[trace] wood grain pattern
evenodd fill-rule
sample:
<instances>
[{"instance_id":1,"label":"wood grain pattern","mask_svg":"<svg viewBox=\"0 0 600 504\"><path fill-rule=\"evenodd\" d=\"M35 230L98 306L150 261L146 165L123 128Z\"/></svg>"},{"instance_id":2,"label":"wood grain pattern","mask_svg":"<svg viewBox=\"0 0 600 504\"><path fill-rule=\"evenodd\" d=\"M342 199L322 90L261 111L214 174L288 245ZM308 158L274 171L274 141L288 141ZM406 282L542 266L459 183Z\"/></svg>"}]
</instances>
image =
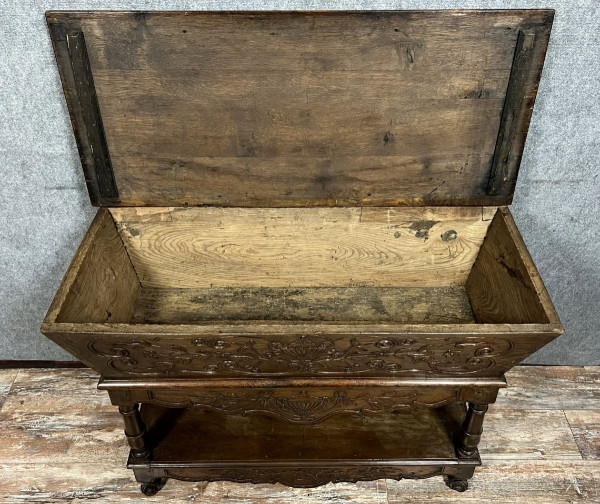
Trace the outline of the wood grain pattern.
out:
<instances>
[{"instance_id":1,"label":"wood grain pattern","mask_svg":"<svg viewBox=\"0 0 600 504\"><path fill-rule=\"evenodd\" d=\"M228 288L191 289L143 289L136 304L132 323L153 324L191 324L208 321L225 320L278 320L301 321L357 321L415 323L475 323L474 317L464 287L419 288L367 287L267 288Z\"/></svg>"},{"instance_id":2,"label":"wood grain pattern","mask_svg":"<svg viewBox=\"0 0 600 504\"><path fill-rule=\"evenodd\" d=\"M0 369L0 412L3 406L6 397L8 394L17 375L18 370L14 369Z\"/></svg>"},{"instance_id":3,"label":"wood grain pattern","mask_svg":"<svg viewBox=\"0 0 600 504\"><path fill-rule=\"evenodd\" d=\"M492 460L476 470L475 476L470 482L469 491L462 494L446 492L442 489L441 484L434 479L423 481L403 481L397 482L386 479L387 499L388 504L399 504L407 502L422 504L480 504L485 501L494 504L572 504L578 502L587 502L595 504L600 498L600 485L597 478L600 473L600 464L581 461L565 460L530 460ZM243 489L226 484L220 487L231 491L227 498L242 497ZM209 486L206 490L211 492L206 498L215 496L218 500L220 495Z\"/></svg>"},{"instance_id":4,"label":"wood grain pattern","mask_svg":"<svg viewBox=\"0 0 600 504\"><path fill-rule=\"evenodd\" d=\"M82 463L76 464L46 464L24 463L17 466L0 468L0 475L12 476L0 490L0 497L10 504L21 502L40 504L72 503L81 500L95 500L102 503L139 504L141 499L140 486L123 464L116 466ZM237 501L264 504L310 504L316 502L325 502L334 495L345 502L358 502L366 504L386 504L386 480L366 482L333 484L314 489L292 489L283 485L263 484L251 485L247 484L194 482L181 482L173 480L153 500L157 502L179 504L188 500L205 504L213 503L226 504ZM440 479L439 485L444 486Z\"/></svg>"},{"instance_id":5,"label":"wood grain pattern","mask_svg":"<svg viewBox=\"0 0 600 504\"><path fill-rule=\"evenodd\" d=\"M537 29L546 34L552 22L552 11L447 11L211 13L49 12L47 16L67 96L72 95L74 85L64 67L70 63L62 48L65 33L75 29L84 32L119 193L121 205L308 206L478 204L506 204L511 195L487 195L486 190L516 45L520 31ZM514 136L513 155L520 157L524 124L506 134L508 144ZM527 106L533 102L529 92L539 81L539 73L527 73L523 92L528 93ZM76 131L84 131L77 111L71 112ZM543 51L531 55L534 69L541 65ZM86 147L82 145L82 160L87 164ZM547 40L540 36L539 45L543 48ZM68 98L71 109L77 104Z\"/></svg>"},{"instance_id":6,"label":"wood grain pattern","mask_svg":"<svg viewBox=\"0 0 600 504\"><path fill-rule=\"evenodd\" d=\"M92 454L110 465L122 464L128 451L124 442L122 423L116 410L104 393L94 389L99 376L88 369L62 370L31 369L20 370L7 397L0 414L3 443L0 449L0 466L22 463L56 464L58 458L61 464L85 463Z\"/></svg>"},{"instance_id":7,"label":"wood grain pattern","mask_svg":"<svg viewBox=\"0 0 600 504\"><path fill-rule=\"evenodd\" d=\"M117 323L128 322L133 314L134 302L140 290L140 285L123 244L118 234L113 220L108 211L100 210L80 248L81 254L76 256L57 294L56 303L52 306L48 315L50 319L56 315L56 322L108 322Z\"/></svg>"},{"instance_id":8,"label":"wood grain pattern","mask_svg":"<svg viewBox=\"0 0 600 504\"><path fill-rule=\"evenodd\" d=\"M600 410L584 409L586 410L565 410L565 414L582 457L585 459L591 459L600 460Z\"/></svg>"},{"instance_id":9,"label":"wood grain pattern","mask_svg":"<svg viewBox=\"0 0 600 504\"><path fill-rule=\"evenodd\" d=\"M520 236L515 226L511 226L512 221L508 208L502 208L495 214L483 244L467 280L466 289L476 317L479 322L490 323L504 322L511 323L544 323L556 321L555 314L539 275L528 255L522 254L516 243Z\"/></svg>"},{"instance_id":10,"label":"wood grain pattern","mask_svg":"<svg viewBox=\"0 0 600 504\"><path fill-rule=\"evenodd\" d=\"M537 294L540 303L549 322L561 330L561 335L564 330L553 303L528 249L508 207L502 207L499 212L504 221L512 242L520 257L525 271L529 277Z\"/></svg>"},{"instance_id":11,"label":"wood grain pattern","mask_svg":"<svg viewBox=\"0 0 600 504\"><path fill-rule=\"evenodd\" d=\"M95 168L96 164L94 158L93 149L90 144L86 129L86 120L78 96L76 78L73 73L73 67L67 41L67 33L74 33L81 32L80 27L74 25L68 26L63 23L47 23L61 80L76 141L88 191L92 205L99 205L100 199L100 193Z\"/></svg>"},{"instance_id":12,"label":"wood grain pattern","mask_svg":"<svg viewBox=\"0 0 600 504\"><path fill-rule=\"evenodd\" d=\"M280 209L202 208L149 210L148 215L139 209L110 209L143 287L174 288L243 287L329 287L361 285L438 287L464 285L490 222L482 219L482 208L432 208L392 208Z\"/></svg>"},{"instance_id":13,"label":"wood grain pattern","mask_svg":"<svg viewBox=\"0 0 600 504\"><path fill-rule=\"evenodd\" d=\"M463 492L480 461L478 450L484 415L502 383L501 375L564 330L507 208L488 206L510 201L554 12L528 11L296 12L244 13L48 12L47 17L92 200L102 205L178 205L174 207L104 209L99 212L64 279L41 330L100 373L113 403L119 406L131 450L128 463L146 495L153 495L169 479L274 483L313 487L329 482L445 476L449 487ZM509 437L520 433L519 457L530 459L582 460L580 450L590 453L588 437L578 446L563 411L498 410L498 424L508 423L488 444L500 460L508 456ZM65 452L70 464L82 456L60 430L86 435L88 426L65 415L77 406L77 394L56 399L61 409L48 426L50 449ZM33 453L36 417L19 412L13 382L4 410L9 438L27 459ZM530 423L550 426L530 438L521 434ZM100 457L115 439L110 431L107 445L90 444ZM440 208L433 205L472 205L467 208ZM53 408L37 398L42 413ZM95 421L106 424L100 409Z\"/></svg>"},{"instance_id":14,"label":"wood grain pattern","mask_svg":"<svg viewBox=\"0 0 600 504\"><path fill-rule=\"evenodd\" d=\"M514 460L529 459L547 460L551 459L568 460L581 460L581 455L563 411L559 410L522 410L496 409L493 404L486 416L486 422L484 426L484 432L479 448L483 460L506 459Z\"/></svg>"},{"instance_id":15,"label":"wood grain pattern","mask_svg":"<svg viewBox=\"0 0 600 504\"><path fill-rule=\"evenodd\" d=\"M521 409L534 410L560 409L567 410L600 410L600 367L578 367L564 366L536 367L524 366L514 368L507 373L507 377L510 381L512 387L500 391L495 409L501 408L513 410Z\"/></svg>"},{"instance_id":16,"label":"wood grain pattern","mask_svg":"<svg viewBox=\"0 0 600 504\"><path fill-rule=\"evenodd\" d=\"M177 504L188 501L204 504L229 504L236 502L263 504L328 504L334 499L340 502L367 504L399 504L408 502L420 504L480 504L485 501L494 504L572 504L576 502L588 502L594 504L600 499L600 487L598 480L600 465L599 461L494 461L477 469L468 492L460 494L452 491L445 486L441 478L433 478L426 480L380 480L368 482L330 484L310 489L292 488L282 485L221 482L191 482L169 481L154 501ZM139 486L125 467L85 463L75 464L44 464L26 463L1 467L0 474L6 477L6 483L0 489L0 496L6 503L59 504L94 499L102 503L139 504L141 497Z\"/></svg>"}]
</instances>

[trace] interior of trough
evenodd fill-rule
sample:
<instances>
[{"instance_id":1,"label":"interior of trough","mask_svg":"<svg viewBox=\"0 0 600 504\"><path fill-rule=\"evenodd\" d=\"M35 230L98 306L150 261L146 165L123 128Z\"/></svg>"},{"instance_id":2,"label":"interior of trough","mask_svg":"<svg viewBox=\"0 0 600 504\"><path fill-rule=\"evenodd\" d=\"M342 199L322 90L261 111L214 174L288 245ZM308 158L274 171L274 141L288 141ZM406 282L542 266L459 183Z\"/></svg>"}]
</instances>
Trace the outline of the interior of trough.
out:
<instances>
[{"instance_id":1,"label":"interior of trough","mask_svg":"<svg viewBox=\"0 0 600 504\"><path fill-rule=\"evenodd\" d=\"M286 208L128 208L100 209L66 277L65 293L55 322L82 323L173 324L244 323L250 321L431 324L519 323L548 323L548 316L539 298L539 288L532 279L535 269L528 255L515 241L520 239L507 209L492 207Z\"/></svg>"}]
</instances>

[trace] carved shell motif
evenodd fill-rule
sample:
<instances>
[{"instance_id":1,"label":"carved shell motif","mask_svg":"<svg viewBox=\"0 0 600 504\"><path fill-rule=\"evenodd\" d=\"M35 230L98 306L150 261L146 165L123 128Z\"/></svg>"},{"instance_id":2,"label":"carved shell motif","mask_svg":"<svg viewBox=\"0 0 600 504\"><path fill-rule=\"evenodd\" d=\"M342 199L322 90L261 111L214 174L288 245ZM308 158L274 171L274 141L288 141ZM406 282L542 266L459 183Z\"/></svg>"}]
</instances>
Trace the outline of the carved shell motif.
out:
<instances>
[{"instance_id":1,"label":"carved shell motif","mask_svg":"<svg viewBox=\"0 0 600 504\"><path fill-rule=\"evenodd\" d=\"M158 405L177 408L184 407L199 406L231 414L263 413L291 423L317 423L337 414L343 413L366 414L380 414L416 405L437 406L449 402L458 401L459 391L450 389L444 394L439 394L432 400L420 397L416 389L401 389L396 387L380 389L376 392L371 389L364 391L360 389L295 389L293 394L288 394L280 389L246 389L244 394L234 391L207 389L195 390L178 397L171 392L148 390L148 400Z\"/></svg>"}]
</instances>

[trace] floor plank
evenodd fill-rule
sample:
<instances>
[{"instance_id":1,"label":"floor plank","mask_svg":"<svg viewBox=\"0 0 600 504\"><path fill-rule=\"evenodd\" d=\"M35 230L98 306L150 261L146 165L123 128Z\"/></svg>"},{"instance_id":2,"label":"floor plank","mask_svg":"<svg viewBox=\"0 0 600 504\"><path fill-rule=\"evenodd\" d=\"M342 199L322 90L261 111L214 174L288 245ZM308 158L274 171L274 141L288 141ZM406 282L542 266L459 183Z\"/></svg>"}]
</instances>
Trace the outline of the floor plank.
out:
<instances>
[{"instance_id":1,"label":"floor plank","mask_svg":"<svg viewBox=\"0 0 600 504\"><path fill-rule=\"evenodd\" d=\"M581 454L584 459L591 459L600 460L600 410L566 410L565 414Z\"/></svg>"},{"instance_id":2,"label":"floor plank","mask_svg":"<svg viewBox=\"0 0 600 504\"><path fill-rule=\"evenodd\" d=\"M366 504L387 503L387 489L386 480L368 482L329 484L311 489L295 489L279 485L253 485L219 482L208 484L203 493L200 502L205 503L217 503L224 504L257 502L261 504L302 504L325 503L362 503Z\"/></svg>"},{"instance_id":3,"label":"floor plank","mask_svg":"<svg viewBox=\"0 0 600 504\"><path fill-rule=\"evenodd\" d=\"M29 463L54 463L59 459L61 463L73 463L90 461L90 457L100 457L104 460L122 465L126 459L128 451L124 443L122 422L116 408L110 404L107 394L95 389L99 377L88 369L50 370L37 369L19 371L0 413L1 433L3 441L0 445L0 464Z\"/></svg>"},{"instance_id":4,"label":"floor plank","mask_svg":"<svg viewBox=\"0 0 600 504\"><path fill-rule=\"evenodd\" d=\"M524 460L528 459L555 460L581 460L581 455L564 413L560 410L536 410L532 411L497 409L492 404L485 418L484 431L479 448L483 460Z\"/></svg>"},{"instance_id":5,"label":"floor plank","mask_svg":"<svg viewBox=\"0 0 600 504\"><path fill-rule=\"evenodd\" d=\"M469 490L463 493L457 493L445 488L441 480L434 478L422 481L387 481L389 504L410 503L444 504L459 503L528 504L570 504L578 502L600 503L600 464L596 461L562 461L558 464L554 461L532 460L520 461L506 460L484 461L483 466L477 469L473 478L469 483Z\"/></svg>"},{"instance_id":6,"label":"floor plank","mask_svg":"<svg viewBox=\"0 0 600 504\"><path fill-rule=\"evenodd\" d=\"M131 473L122 465L80 463L82 464L23 464L18 479L10 466L0 465L0 475L5 482L0 490L0 503L65 503L89 501L107 503L137 503L145 501ZM313 489L295 489L280 485L258 485L223 482L207 483L195 483L170 480L157 497L152 497L152 502L180 503L185 502L203 503L244 504L254 503L267 504L311 504L316 502L343 503L386 504L386 480L368 482L331 484Z\"/></svg>"},{"instance_id":7,"label":"floor plank","mask_svg":"<svg viewBox=\"0 0 600 504\"><path fill-rule=\"evenodd\" d=\"M600 366L579 367L559 366L518 366L509 371L506 376L509 387L500 391L495 407L506 407L510 409L554 409L600 409Z\"/></svg>"},{"instance_id":8,"label":"floor plank","mask_svg":"<svg viewBox=\"0 0 600 504\"><path fill-rule=\"evenodd\" d=\"M0 410L1 410L5 400L18 373L18 369L0 369Z\"/></svg>"}]
</instances>

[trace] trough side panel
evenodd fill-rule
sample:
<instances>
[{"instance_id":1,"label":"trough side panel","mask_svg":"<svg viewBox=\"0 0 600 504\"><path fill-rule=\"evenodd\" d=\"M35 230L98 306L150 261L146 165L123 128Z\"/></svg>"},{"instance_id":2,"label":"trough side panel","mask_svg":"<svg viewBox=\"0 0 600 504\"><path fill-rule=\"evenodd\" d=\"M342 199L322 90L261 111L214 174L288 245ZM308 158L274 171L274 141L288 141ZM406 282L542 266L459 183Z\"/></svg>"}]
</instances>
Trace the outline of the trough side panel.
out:
<instances>
[{"instance_id":1,"label":"trough side panel","mask_svg":"<svg viewBox=\"0 0 600 504\"><path fill-rule=\"evenodd\" d=\"M481 323L551 323L563 330L538 272L530 257L507 208L500 208L494 217L482 246L466 283L466 289L477 321Z\"/></svg>"},{"instance_id":2,"label":"trough side panel","mask_svg":"<svg viewBox=\"0 0 600 504\"><path fill-rule=\"evenodd\" d=\"M57 294L57 299L48 315L54 316L56 322L83 323L126 323L131 319L136 299L140 291L140 285L137 276L116 229L113 219L108 211L101 210L93 224L93 228L84 240Z\"/></svg>"}]
</instances>

